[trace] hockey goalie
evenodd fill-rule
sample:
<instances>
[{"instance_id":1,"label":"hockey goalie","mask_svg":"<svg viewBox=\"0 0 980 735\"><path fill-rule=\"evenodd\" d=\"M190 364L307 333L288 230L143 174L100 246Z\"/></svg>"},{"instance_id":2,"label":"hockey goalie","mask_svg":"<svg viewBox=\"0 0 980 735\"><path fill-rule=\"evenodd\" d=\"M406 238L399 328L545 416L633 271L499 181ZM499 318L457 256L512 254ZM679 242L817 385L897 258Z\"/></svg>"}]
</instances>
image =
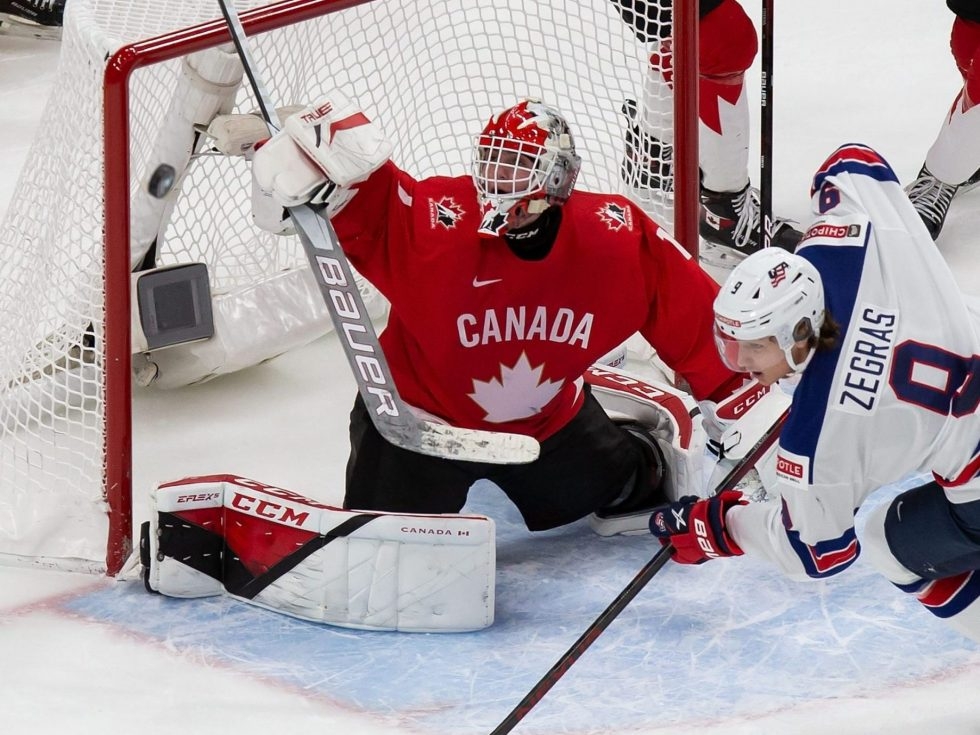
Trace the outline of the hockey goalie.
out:
<instances>
[{"instance_id":1,"label":"hockey goalie","mask_svg":"<svg viewBox=\"0 0 980 735\"><path fill-rule=\"evenodd\" d=\"M409 632L457 632L484 629L494 621L495 561L494 522L488 517L471 514L428 514L349 510L328 506L284 489L233 475L214 475L163 483L153 491L151 517L141 528L141 559L146 589L173 597L190 598L227 594L240 601L310 621L352 628ZM702 471L706 436L698 418L698 408L689 395L664 383L642 380L616 368L596 365L587 372L589 384L610 417L619 424L643 430L655 459L656 494L671 499L703 491ZM646 513L588 519L594 530L602 534L646 532Z\"/></svg>"},{"instance_id":2,"label":"hockey goalie","mask_svg":"<svg viewBox=\"0 0 980 735\"><path fill-rule=\"evenodd\" d=\"M553 107L529 99L493 116L477 139L471 176L416 181L390 161L392 147L376 124L340 92L332 92L285 119L283 128L254 152L253 171L259 190L284 209L318 206L331 218L347 255L393 304L381 342L400 393L419 413L456 427L529 436L542 443L541 457L527 464L494 465L415 453L389 443L372 421L364 399L355 400L351 423L351 450L343 509L322 509L316 537L333 537L349 511L373 517L459 519L470 487L479 478L495 482L518 508L529 531L546 530L588 517L599 533L645 532L652 507L678 496L704 492L698 477L705 437L699 412L708 412L715 427L734 403L748 405L760 398L758 387L721 364L713 343L711 303L718 287L663 230L623 197L574 191L580 161L568 123ZM366 613L355 604L382 582L373 577L338 593L347 606L302 606L299 612L269 595L251 601L305 617L343 625L403 630L475 630L492 620L492 595L481 591L466 609L472 613L484 599L484 615L445 615L443 603L419 611L390 590ZM664 385L639 390L618 417L603 404L636 382L632 377L603 375L588 366L638 331L692 388L693 398ZM284 570L282 585L304 587L303 596L319 601L338 578L350 579L351 565L367 563L387 576L401 569L396 554L367 562L346 554L321 565L317 539L308 550L314 571L275 558L258 569ZM160 521L148 530L149 587L166 592L192 553L167 551L174 524ZM240 511L235 490L203 491L220 511L224 531L207 554L234 561L254 555L227 530ZM223 590L247 600L225 563L202 587L207 594ZM439 579L453 580L456 562L422 565ZM362 527L375 543L393 540L372 535L387 524L371 522ZM415 575L410 584L426 590L432 579ZM274 501L258 500L255 505L275 513Z\"/></svg>"}]
</instances>

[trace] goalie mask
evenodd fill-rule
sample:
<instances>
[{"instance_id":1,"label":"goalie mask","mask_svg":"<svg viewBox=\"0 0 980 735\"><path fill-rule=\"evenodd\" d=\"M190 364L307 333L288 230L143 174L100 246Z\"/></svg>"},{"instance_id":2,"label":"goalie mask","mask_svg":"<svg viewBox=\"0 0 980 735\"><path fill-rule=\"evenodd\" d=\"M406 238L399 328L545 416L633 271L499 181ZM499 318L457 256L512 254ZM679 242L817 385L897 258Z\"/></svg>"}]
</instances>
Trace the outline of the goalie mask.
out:
<instances>
[{"instance_id":1,"label":"goalie mask","mask_svg":"<svg viewBox=\"0 0 980 735\"><path fill-rule=\"evenodd\" d=\"M756 252L745 259L730 274L714 303L715 322L714 329L716 344L723 361L731 369L742 372L739 362L740 343L773 337L795 373L802 372L814 354L815 346L811 345L806 357L799 364L794 361L792 351L794 344L818 336L824 320L824 293L820 274L810 262L801 256L773 247Z\"/></svg>"},{"instance_id":2,"label":"goalie mask","mask_svg":"<svg viewBox=\"0 0 980 735\"><path fill-rule=\"evenodd\" d=\"M527 224L550 206L564 204L571 193L582 161L576 154L573 140L565 119L553 108L535 100L525 100L490 119L475 142L472 169L472 174L483 215L479 234L500 237L509 230Z\"/></svg>"}]
</instances>

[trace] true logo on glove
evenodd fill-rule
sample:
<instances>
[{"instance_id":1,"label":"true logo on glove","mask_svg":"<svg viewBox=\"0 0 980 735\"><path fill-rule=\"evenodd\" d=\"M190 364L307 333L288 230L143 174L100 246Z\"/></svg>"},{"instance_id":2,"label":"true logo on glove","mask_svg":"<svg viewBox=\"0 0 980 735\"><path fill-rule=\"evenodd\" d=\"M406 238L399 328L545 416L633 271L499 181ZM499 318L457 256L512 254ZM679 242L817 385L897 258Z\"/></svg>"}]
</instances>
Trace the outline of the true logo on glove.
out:
<instances>
[{"instance_id":1,"label":"true logo on glove","mask_svg":"<svg viewBox=\"0 0 980 735\"><path fill-rule=\"evenodd\" d=\"M313 123L321 119L328 114L333 111L333 104L329 101L313 110L300 113L300 119L306 123Z\"/></svg>"}]
</instances>

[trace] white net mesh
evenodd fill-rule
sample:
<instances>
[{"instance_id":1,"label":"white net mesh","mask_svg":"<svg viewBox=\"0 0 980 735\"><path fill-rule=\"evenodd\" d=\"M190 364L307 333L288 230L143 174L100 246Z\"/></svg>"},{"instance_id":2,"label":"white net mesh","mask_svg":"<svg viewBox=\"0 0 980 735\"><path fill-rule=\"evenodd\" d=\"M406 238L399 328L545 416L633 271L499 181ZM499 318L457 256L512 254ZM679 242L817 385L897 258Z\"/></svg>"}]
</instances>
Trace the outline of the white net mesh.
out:
<instances>
[{"instance_id":1,"label":"white net mesh","mask_svg":"<svg viewBox=\"0 0 980 735\"><path fill-rule=\"evenodd\" d=\"M0 233L0 554L31 559L65 559L96 568L105 563L107 530L105 492L105 411L119 397L105 394L103 337L106 328L103 256L103 159L130 153L133 259L155 239L158 264L206 261L215 288L232 287L303 262L301 245L260 232L250 222L250 167L244 159L215 155L194 156L170 214L145 194L145 183L160 157L161 128L174 106L183 61L177 59L136 69L130 80L129 140L102 140L103 81L108 58L127 45L221 17L213 0L72 0L68 5L57 79ZM344 90L384 127L395 144L394 162L417 177L466 174L474 137L492 113L528 96L541 98L565 113L583 161L578 188L629 192L669 225L669 199L642 186L624 186L621 171L628 123L621 110L626 100L636 100L640 112L651 106L648 79L649 45L641 43L610 0L571 0L559 3L379 0L252 37L249 42L265 84L277 104L305 103L335 86ZM249 112L257 107L246 83L235 92L235 112ZM236 2L240 13L264 3ZM129 321L129 314L111 314L108 318ZM641 183L634 167L632 185Z\"/></svg>"}]
</instances>

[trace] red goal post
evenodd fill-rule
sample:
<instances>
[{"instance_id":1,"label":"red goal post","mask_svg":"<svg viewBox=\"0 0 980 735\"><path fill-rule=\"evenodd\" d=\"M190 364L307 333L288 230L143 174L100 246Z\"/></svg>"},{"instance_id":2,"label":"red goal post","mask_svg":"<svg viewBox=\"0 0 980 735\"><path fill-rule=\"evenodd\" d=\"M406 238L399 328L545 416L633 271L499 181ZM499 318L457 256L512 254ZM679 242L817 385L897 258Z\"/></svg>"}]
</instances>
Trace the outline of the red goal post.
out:
<instances>
[{"instance_id":1,"label":"red goal post","mask_svg":"<svg viewBox=\"0 0 980 735\"><path fill-rule=\"evenodd\" d=\"M133 526L133 389L132 373L130 276L134 244L149 226L159 263L207 261L214 289L303 262L302 249L256 230L250 221L248 164L239 158L206 154L207 142L201 139L167 209L147 218L146 182L161 145L186 57L229 43L230 35L212 0L73 0L68 5L57 79L0 233L0 323L9 324L0 359L0 511L0 559L117 573L132 552ZM395 144L394 161L417 177L467 172L472 138L492 112L530 95L544 99L566 113L584 161L578 188L627 193L660 220L691 253L697 251L697 12L692 3L679 3L673 17L674 112L667 138L673 140L673 193L652 195L621 176L627 123L620 109L627 98L644 105L651 45L640 42L609 0L474 2L467 0L290 0L273 4L236 2L269 91L278 104L304 103L331 86L343 88L383 125ZM257 109L245 83L233 93L237 113Z\"/></svg>"}]
</instances>

